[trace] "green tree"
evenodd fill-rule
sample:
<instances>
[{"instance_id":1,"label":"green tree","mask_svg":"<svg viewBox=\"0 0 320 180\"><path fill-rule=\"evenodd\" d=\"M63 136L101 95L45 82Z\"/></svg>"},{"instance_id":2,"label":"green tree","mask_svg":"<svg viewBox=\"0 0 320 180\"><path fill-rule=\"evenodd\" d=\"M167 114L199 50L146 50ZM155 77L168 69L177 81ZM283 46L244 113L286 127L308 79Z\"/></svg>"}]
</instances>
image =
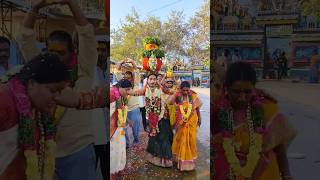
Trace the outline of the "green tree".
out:
<instances>
[{"instance_id":1,"label":"green tree","mask_svg":"<svg viewBox=\"0 0 320 180\"><path fill-rule=\"evenodd\" d=\"M161 22L159 18L154 16L150 16L145 20L141 20L138 12L134 9L132 9L131 13L126 16L119 28L111 30L111 58L114 60L122 60L126 58L131 58L139 62L141 58L142 40L145 36L158 36L162 43L163 44L159 47L164 49L166 58L169 62L173 62L179 59L189 59L193 62L201 60L209 59L209 48L208 48L210 36L209 34L210 30L209 15L209 0L205 0L204 3L194 16L190 20L186 21L183 11L172 11L169 15L167 20Z\"/></svg>"},{"instance_id":2,"label":"green tree","mask_svg":"<svg viewBox=\"0 0 320 180\"><path fill-rule=\"evenodd\" d=\"M132 9L132 12L125 17L125 23L122 23L120 29L113 29L111 32L111 59L120 61L124 59L129 58L136 60L137 62L141 57L142 39L147 35L158 35L161 31L161 22L158 18L154 17L148 17L146 21L141 21L138 12L134 9Z\"/></svg>"},{"instance_id":3,"label":"green tree","mask_svg":"<svg viewBox=\"0 0 320 180\"><path fill-rule=\"evenodd\" d=\"M182 57L186 55L186 40L188 35L188 31L187 30L188 26L186 22L185 23L185 18L183 12L184 11L172 11L169 16L167 21L163 23L163 31L162 36L165 52L166 50L166 56L169 61L175 61L173 60L184 58Z\"/></svg>"},{"instance_id":4,"label":"green tree","mask_svg":"<svg viewBox=\"0 0 320 180\"><path fill-rule=\"evenodd\" d=\"M189 38L188 36L189 42L188 41L189 46L187 52L190 58L191 64L198 64L198 63L203 65L204 61L208 60L210 55L210 50L209 46L210 42L210 2L209 0L205 0L204 3L195 14L189 21Z\"/></svg>"},{"instance_id":5,"label":"green tree","mask_svg":"<svg viewBox=\"0 0 320 180\"><path fill-rule=\"evenodd\" d=\"M311 15L315 15L319 21L320 19L320 0L301 0L299 1L301 8L302 6L302 14L305 16Z\"/></svg>"}]
</instances>

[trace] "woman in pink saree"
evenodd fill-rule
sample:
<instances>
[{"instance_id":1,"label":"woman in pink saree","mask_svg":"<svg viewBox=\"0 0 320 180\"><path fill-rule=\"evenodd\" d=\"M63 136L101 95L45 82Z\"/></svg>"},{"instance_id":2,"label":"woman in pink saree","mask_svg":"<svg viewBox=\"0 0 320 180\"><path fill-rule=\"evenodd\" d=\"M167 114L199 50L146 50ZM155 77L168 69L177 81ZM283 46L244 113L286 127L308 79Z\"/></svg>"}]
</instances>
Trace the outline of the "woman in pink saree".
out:
<instances>
[{"instance_id":1,"label":"woman in pink saree","mask_svg":"<svg viewBox=\"0 0 320 180\"><path fill-rule=\"evenodd\" d=\"M55 153L55 143L56 125L52 117L51 113L55 106L55 96L63 89L67 86L67 82L69 75L67 68L57 56L48 54L44 54L36 57L25 65L18 73L9 78L7 82L0 85L0 141L0 180L53 179L54 173Z\"/></svg>"},{"instance_id":2,"label":"woman in pink saree","mask_svg":"<svg viewBox=\"0 0 320 180\"><path fill-rule=\"evenodd\" d=\"M111 179L115 179L117 173L125 168L126 162L126 149L125 132L124 128L126 124L127 115L128 107L127 108L128 101L127 96L127 92L131 89L132 85L130 81L125 79L121 79L116 85L111 88L110 93L110 104L112 108L110 108L110 113L111 117L110 122L110 169Z\"/></svg>"}]
</instances>

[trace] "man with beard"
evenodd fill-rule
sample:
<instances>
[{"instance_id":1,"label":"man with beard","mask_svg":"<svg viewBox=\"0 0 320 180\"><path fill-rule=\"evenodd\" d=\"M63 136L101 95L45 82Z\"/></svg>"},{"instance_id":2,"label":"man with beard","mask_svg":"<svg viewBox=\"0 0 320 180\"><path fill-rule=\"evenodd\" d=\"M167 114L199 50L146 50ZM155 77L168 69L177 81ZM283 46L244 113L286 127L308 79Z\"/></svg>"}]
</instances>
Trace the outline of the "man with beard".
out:
<instances>
[{"instance_id":1,"label":"man with beard","mask_svg":"<svg viewBox=\"0 0 320 180\"><path fill-rule=\"evenodd\" d=\"M0 77L4 75L8 71L9 67L10 48L10 41L6 37L0 36Z\"/></svg>"},{"instance_id":2,"label":"man with beard","mask_svg":"<svg viewBox=\"0 0 320 180\"><path fill-rule=\"evenodd\" d=\"M149 162L157 166L166 167L172 167L172 154L171 147L173 138L173 134L170 125L169 114L168 110L165 105L166 101L166 97L165 93L170 93L169 87L172 87L170 82L165 86L167 87L162 87L159 81L157 72L149 72L147 79L147 84L144 88L131 91L128 95L138 96L145 95L145 101L146 115L149 122L149 138L147 148L147 153L146 157Z\"/></svg>"}]
</instances>

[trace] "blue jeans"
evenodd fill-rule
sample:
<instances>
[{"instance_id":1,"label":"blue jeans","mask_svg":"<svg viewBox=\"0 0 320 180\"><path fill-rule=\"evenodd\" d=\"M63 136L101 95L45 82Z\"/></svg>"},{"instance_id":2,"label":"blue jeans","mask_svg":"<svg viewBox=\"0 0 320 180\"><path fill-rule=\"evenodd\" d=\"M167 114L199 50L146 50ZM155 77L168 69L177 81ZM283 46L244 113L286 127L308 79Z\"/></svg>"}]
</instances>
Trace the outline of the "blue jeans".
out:
<instances>
[{"instance_id":1,"label":"blue jeans","mask_svg":"<svg viewBox=\"0 0 320 180\"><path fill-rule=\"evenodd\" d=\"M95 152L93 144L91 144L79 151L68 156L60 158L56 158L56 171L57 179L60 180L98 180L98 179L95 167L96 160L95 156Z\"/></svg>"},{"instance_id":2,"label":"blue jeans","mask_svg":"<svg viewBox=\"0 0 320 180\"><path fill-rule=\"evenodd\" d=\"M140 108L137 108L133 110L128 112L127 116L128 118L132 123L132 130L134 139L134 143L140 142L139 141L139 134L140 126L140 122L142 118L141 115ZM128 131L128 124L125 129L125 134L127 147L130 143L130 141Z\"/></svg>"}]
</instances>

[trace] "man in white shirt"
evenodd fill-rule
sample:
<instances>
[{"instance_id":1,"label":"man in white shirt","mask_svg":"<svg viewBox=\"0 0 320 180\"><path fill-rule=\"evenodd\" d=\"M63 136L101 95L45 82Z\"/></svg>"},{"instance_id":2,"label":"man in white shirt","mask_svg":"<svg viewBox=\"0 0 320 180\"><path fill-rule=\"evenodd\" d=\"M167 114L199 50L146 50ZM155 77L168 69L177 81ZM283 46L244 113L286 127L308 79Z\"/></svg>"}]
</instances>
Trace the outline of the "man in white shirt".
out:
<instances>
[{"instance_id":1,"label":"man in white shirt","mask_svg":"<svg viewBox=\"0 0 320 180\"><path fill-rule=\"evenodd\" d=\"M109 176L108 177L109 172L107 172L107 165L109 162L107 158L106 154L109 154L108 145L109 147L109 124L110 124L106 115L107 115L106 109L99 108L92 111L94 127L95 147L94 145L96 156L96 169L99 161L101 173L103 177L103 180L107 180ZM98 41L98 59L96 71L96 75L95 79L94 86L100 86L105 84L106 83L106 76L105 76L107 57L106 42L102 41Z\"/></svg>"},{"instance_id":2,"label":"man in white shirt","mask_svg":"<svg viewBox=\"0 0 320 180\"><path fill-rule=\"evenodd\" d=\"M148 131L146 116L145 101L145 97L143 96L139 96L139 101L140 99L139 103L140 111L141 113L143 126L145 131L148 132ZM145 83L144 85L145 80L144 82L145 79L143 75L141 78L141 83L140 81L139 87L140 89L144 87Z\"/></svg>"},{"instance_id":3,"label":"man in white shirt","mask_svg":"<svg viewBox=\"0 0 320 180\"><path fill-rule=\"evenodd\" d=\"M98 180L95 163L94 138L93 128L92 111L82 111L75 109L58 106L55 115L57 123L56 148L56 153L55 172L57 179L68 180L82 179L85 180ZM78 1L73 0L54 2L61 6L67 6L73 15L73 24L77 34L77 43L74 43L72 36L68 32L60 30L53 31L49 35L47 43L47 48L49 53L53 53L58 55L64 63L70 66L70 78L71 86L64 89L56 98L61 100L75 92L84 91L92 88L95 78L98 55L97 50L97 44L95 34L94 27L87 19L79 6ZM45 7L49 6L52 2L46 2L42 0L34 4L30 12L26 14L23 25L21 26L16 38L24 59L28 61L41 52L37 47L36 32L34 30L38 12Z\"/></svg>"},{"instance_id":4,"label":"man in white shirt","mask_svg":"<svg viewBox=\"0 0 320 180\"><path fill-rule=\"evenodd\" d=\"M140 123L142 118L141 116L140 107L140 98L136 96L130 96L128 99L128 105L127 103L128 108L127 121L127 125L125 129L126 143L127 148L129 148L130 143L130 139L128 131L128 127L132 127L132 132L134 139L133 143L135 144L140 142L139 141ZM119 64L118 69L122 74L115 75L118 77L122 79L127 79L133 84L134 88L134 89L138 89L140 82L139 72L134 60L130 59L125 59L127 60L124 60Z\"/></svg>"},{"instance_id":5,"label":"man in white shirt","mask_svg":"<svg viewBox=\"0 0 320 180\"><path fill-rule=\"evenodd\" d=\"M10 49L10 40L5 37L1 36L0 37L0 77L4 75L5 75L9 68Z\"/></svg>"},{"instance_id":6,"label":"man in white shirt","mask_svg":"<svg viewBox=\"0 0 320 180\"><path fill-rule=\"evenodd\" d=\"M128 113L127 115L128 123L132 124L132 132L134 139L133 143L139 143L139 138L140 126L141 118L142 120L140 109L140 98L135 96L130 96L128 100ZM134 72L128 71L127 71L124 76L124 79L127 79L134 83L134 89L138 89L140 82L134 77L137 76L137 73L134 74ZM125 129L126 133L126 140L127 148L128 148L130 144L130 140L128 132L128 125Z\"/></svg>"}]
</instances>

